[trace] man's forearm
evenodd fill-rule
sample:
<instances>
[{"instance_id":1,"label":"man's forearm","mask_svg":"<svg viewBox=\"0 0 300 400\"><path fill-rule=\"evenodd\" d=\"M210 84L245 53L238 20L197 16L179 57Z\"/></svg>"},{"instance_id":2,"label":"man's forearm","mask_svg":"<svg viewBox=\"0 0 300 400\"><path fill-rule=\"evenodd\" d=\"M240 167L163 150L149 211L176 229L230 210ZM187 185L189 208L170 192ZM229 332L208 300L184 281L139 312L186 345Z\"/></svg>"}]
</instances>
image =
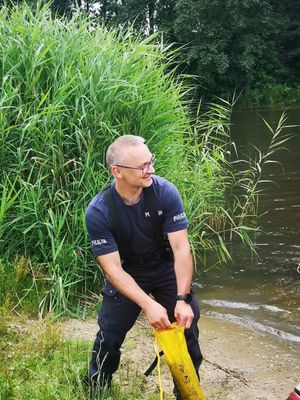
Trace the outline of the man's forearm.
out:
<instances>
[{"instance_id":1,"label":"man's forearm","mask_svg":"<svg viewBox=\"0 0 300 400\"><path fill-rule=\"evenodd\" d=\"M153 302L150 296L145 293L131 276L125 271L121 268L111 268L106 274L108 279L115 288L122 294L137 304L143 309L151 302Z\"/></svg>"},{"instance_id":2,"label":"man's forearm","mask_svg":"<svg viewBox=\"0 0 300 400\"><path fill-rule=\"evenodd\" d=\"M192 257L188 243L182 247L174 253L175 259L175 269L177 284L177 294L180 295L186 294L190 292L191 288L193 272L193 262ZM175 306L174 315L178 325L183 326L188 329L190 328L194 317L194 314L190 304L188 304L184 301L177 301Z\"/></svg>"},{"instance_id":3,"label":"man's forearm","mask_svg":"<svg viewBox=\"0 0 300 400\"><path fill-rule=\"evenodd\" d=\"M190 251L189 247L184 247L174 253L175 260L174 265L177 283L177 294L182 294L189 293L191 288L193 273L193 262L192 255Z\"/></svg>"}]
</instances>

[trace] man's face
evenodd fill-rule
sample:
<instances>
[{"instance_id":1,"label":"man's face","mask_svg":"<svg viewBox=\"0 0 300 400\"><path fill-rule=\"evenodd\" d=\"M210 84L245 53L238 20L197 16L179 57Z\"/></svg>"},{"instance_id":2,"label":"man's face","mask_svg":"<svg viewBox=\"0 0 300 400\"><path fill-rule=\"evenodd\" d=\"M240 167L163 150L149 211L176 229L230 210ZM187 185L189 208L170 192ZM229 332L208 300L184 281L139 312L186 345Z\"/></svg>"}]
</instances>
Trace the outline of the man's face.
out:
<instances>
[{"instance_id":1,"label":"man's face","mask_svg":"<svg viewBox=\"0 0 300 400\"><path fill-rule=\"evenodd\" d=\"M155 170L152 163L154 160L153 155L145 144L141 144L139 145L131 146L127 146L123 149L122 154L122 162L118 164L118 168L120 172L120 176L124 183L138 188L143 187L147 187L151 186L152 182L151 174L154 174Z\"/></svg>"}]
</instances>

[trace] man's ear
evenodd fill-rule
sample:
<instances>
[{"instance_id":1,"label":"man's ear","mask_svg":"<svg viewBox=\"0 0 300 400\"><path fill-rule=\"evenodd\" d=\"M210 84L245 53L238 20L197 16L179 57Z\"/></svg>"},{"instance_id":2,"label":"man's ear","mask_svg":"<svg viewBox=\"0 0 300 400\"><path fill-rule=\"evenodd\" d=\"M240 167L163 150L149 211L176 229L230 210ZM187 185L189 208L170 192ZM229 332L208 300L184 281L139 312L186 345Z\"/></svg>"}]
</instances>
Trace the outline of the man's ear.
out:
<instances>
[{"instance_id":1,"label":"man's ear","mask_svg":"<svg viewBox=\"0 0 300 400\"><path fill-rule=\"evenodd\" d=\"M119 167L114 165L110 167L112 168L110 169L112 174L115 178L122 179L123 177L122 173Z\"/></svg>"}]
</instances>

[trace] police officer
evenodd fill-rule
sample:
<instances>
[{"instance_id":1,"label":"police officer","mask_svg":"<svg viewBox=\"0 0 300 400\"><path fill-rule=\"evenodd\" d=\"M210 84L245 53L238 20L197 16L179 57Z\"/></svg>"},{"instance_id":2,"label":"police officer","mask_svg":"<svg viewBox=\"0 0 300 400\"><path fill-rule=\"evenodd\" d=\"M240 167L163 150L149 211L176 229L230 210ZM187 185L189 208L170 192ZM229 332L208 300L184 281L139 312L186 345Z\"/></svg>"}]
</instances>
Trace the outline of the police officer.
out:
<instances>
[{"instance_id":1,"label":"police officer","mask_svg":"<svg viewBox=\"0 0 300 400\"><path fill-rule=\"evenodd\" d=\"M110 387L113 373L117 370L120 360L120 348L128 331L132 328L140 312L144 313L150 325L155 329L168 329L174 321L186 328L185 333L188 349L197 373L202 360L198 339L199 334L197 324L200 315L198 305L191 291L193 264L187 232L187 222L180 196L175 186L166 180L154 174L154 156L149 150L142 137L131 135L124 135L115 140L108 148L106 156L107 165L114 178L108 188L96 195L86 209L86 224L94 255L99 263L107 278L102 292L103 300L98 318L99 328L94 344L89 374L91 382L101 388ZM175 397L180 400L180 395L175 389Z\"/></svg>"}]
</instances>

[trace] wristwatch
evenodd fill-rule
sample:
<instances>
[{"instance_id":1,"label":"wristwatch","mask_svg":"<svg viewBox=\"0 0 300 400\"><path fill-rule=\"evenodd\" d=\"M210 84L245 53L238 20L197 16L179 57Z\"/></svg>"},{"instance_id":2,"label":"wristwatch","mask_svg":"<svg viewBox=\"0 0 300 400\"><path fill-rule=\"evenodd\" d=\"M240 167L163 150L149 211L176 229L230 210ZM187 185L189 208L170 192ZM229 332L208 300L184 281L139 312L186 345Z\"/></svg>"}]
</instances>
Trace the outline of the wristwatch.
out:
<instances>
[{"instance_id":1,"label":"wristwatch","mask_svg":"<svg viewBox=\"0 0 300 400\"><path fill-rule=\"evenodd\" d=\"M178 295L177 294L176 300L179 301L177 300L182 300L186 302L188 304L190 304L192 300L192 294L190 293L186 293L188 294Z\"/></svg>"}]
</instances>

